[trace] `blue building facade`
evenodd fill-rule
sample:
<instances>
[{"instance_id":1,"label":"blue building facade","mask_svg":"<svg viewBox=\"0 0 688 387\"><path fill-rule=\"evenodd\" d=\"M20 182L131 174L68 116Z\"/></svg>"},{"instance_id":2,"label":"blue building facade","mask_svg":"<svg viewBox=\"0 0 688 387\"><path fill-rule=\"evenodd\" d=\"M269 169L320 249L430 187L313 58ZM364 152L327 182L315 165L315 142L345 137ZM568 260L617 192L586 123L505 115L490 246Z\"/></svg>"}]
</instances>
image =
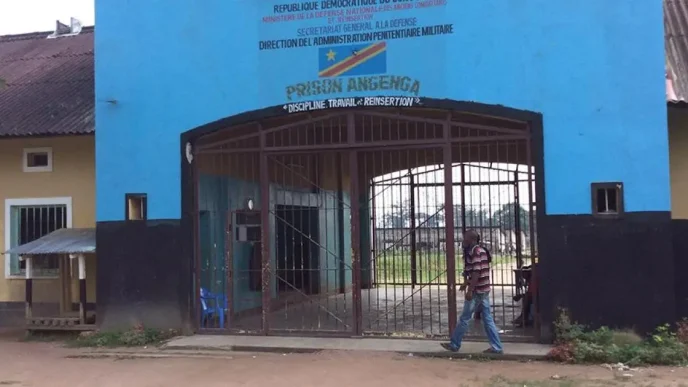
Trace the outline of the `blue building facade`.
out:
<instances>
[{"instance_id":1,"label":"blue building facade","mask_svg":"<svg viewBox=\"0 0 688 387\"><path fill-rule=\"evenodd\" d=\"M670 195L664 71L662 0L617 2L589 0L544 1L464 0L326 0L316 1L250 0L193 2L189 0L123 2L111 0L96 1L96 121L99 319L104 326L115 327L137 319L153 325L196 326L194 244L193 207L195 184L188 153L193 154L195 129L209 131L213 122L243 122L250 118L293 114L362 106L459 110L467 104L531 117L542 144L533 146L538 188L539 307L545 332L558 307L570 308L576 318L588 323L649 327L675 318L672 284L657 284L672 269L669 228ZM623 215L609 220L594 216L594 182L622 185ZM126 221L125 194L146 193L147 221ZM647 302L664 305L667 312L649 317L635 306ZM598 309L616 311L599 318ZM260 194L256 191L254 205L260 206ZM235 183L221 183L231 192ZM241 256L236 244L230 254Z\"/></svg>"}]
</instances>

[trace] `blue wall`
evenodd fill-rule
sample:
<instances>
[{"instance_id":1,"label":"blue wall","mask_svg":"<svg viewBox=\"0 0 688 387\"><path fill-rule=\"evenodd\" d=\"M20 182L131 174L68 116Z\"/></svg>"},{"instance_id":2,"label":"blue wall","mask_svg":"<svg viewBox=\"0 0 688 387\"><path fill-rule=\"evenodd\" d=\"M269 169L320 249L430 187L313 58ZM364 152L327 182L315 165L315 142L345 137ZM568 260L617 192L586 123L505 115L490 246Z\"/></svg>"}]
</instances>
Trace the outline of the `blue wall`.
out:
<instances>
[{"instance_id":1,"label":"blue wall","mask_svg":"<svg viewBox=\"0 0 688 387\"><path fill-rule=\"evenodd\" d=\"M415 27L452 24L438 35L427 35L438 30L422 30L427 36L389 39L382 58L353 74L382 72L419 81L418 90L392 90L330 94L326 96L406 95L472 101L540 112L544 116L547 214L581 214L590 212L589 184L596 181L624 181L627 211L670 210L664 74L663 14L661 0L602 1L598 0L418 0L433 7L382 11L361 16L371 29L417 31ZM331 34L349 35L353 25L313 13L275 14L276 0L164 0L96 0L97 221L121 220L125 192L148 192L149 218L180 218L180 133L221 118L273 105L322 98L292 95L299 83L318 80L325 52L321 46L260 50L259 41L299 38L299 28L323 26L340 30ZM297 14L305 16L303 20L268 22L262 20ZM398 27L375 25L393 19ZM388 7L418 3L394 1ZM341 44L332 46L341 55Z\"/></svg>"}]
</instances>

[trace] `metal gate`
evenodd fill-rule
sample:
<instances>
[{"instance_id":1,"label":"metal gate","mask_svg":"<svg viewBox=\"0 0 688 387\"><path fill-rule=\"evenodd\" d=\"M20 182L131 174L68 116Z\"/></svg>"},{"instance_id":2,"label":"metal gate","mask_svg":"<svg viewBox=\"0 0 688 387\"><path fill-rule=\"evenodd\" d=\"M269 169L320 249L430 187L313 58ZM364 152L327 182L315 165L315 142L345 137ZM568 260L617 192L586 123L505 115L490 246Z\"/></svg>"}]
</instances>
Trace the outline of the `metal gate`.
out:
<instances>
[{"instance_id":1,"label":"metal gate","mask_svg":"<svg viewBox=\"0 0 688 387\"><path fill-rule=\"evenodd\" d=\"M528 327L537 321L536 295L527 292L531 277L529 267L536 261L534 173L530 160L530 130L525 123L439 111L410 109L397 111L350 110L315 114L300 114L255 122L206 135L195 143L194 160L197 194L196 239L198 314L200 329L267 334L400 335L418 337L448 336L464 300L455 288L463 279L462 230L476 229L493 256L491 297L496 321L506 334L533 335Z\"/></svg>"}]
</instances>

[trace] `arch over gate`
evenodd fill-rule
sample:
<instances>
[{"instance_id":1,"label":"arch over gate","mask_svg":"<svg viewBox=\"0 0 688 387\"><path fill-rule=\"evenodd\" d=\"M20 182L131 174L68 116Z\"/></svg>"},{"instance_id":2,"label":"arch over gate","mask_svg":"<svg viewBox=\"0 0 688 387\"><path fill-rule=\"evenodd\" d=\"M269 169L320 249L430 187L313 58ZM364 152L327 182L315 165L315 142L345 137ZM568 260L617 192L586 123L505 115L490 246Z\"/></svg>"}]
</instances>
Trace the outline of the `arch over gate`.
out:
<instances>
[{"instance_id":1,"label":"arch over gate","mask_svg":"<svg viewBox=\"0 0 688 387\"><path fill-rule=\"evenodd\" d=\"M182 136L184 213L195 248L196 295L203 294L195 310L199 328L255 333L354 334L406 335L433 337L448 335L457 318L456 285L462 281L461 230L477 228L495 256L493 271L495 314L499 325L509 334L533 336L530 322L537 324L537 311L524 310L530 267L537 259L536 217L544 210L541 118L538 114L485 105L423 99L423 108L329 110L289 114L279 107L229 118L186 133Z\"/></svg>"}]
</instances>

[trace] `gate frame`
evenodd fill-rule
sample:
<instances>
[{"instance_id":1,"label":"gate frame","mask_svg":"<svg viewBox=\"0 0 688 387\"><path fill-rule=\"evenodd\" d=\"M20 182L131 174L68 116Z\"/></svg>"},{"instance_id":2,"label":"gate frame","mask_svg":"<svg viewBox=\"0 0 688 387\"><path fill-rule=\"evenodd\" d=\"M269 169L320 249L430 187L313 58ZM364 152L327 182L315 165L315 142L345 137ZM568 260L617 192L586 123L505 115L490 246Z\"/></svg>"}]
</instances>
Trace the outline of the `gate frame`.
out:
<instances>
[{"instance_id":1,"label":"gate frame","mask_svg":"<svg viewBox=\"0 0 688 387\"><path fill-rule=\"evenodd\" d=\"M200 318L201 314L199 298L200 286L200 247L198 239L199 228L196 214L198 207L198 174L197 163L193 163L196 141L209 134L230 129L231 127L271 118L277 118L292 115L279 105L233 115L189 130L180 134L181 190L181 224L184 237L182 242L190 253L189 262L189 272L193 279L192 293L185 296L190 297L189 310L185 312L192 322L192 327L197 333L200 329ZM420 105L414 110L429 109L483 116L504 120L525 123L530 131L530 143L527 147L532 167L535 168L535 193L537 200L535 215L535 225L542 226L546 213L545 176L543 118L541 113L515 109L503 106L435 98L420 98ZM360 296L360 249L354 248L352 257L354 296L354 334L360 336L362 332L361 302L356 302L356 298ZM270 285L269 276L263 275L262 335L269 335ZM449 326L456 325L456 289L455 282L448 279L448 307L455 312L450 314ZM355 131L350 129L347 144L352 171L357 171L357 154L360 147L353 146ZM358 203L355 199L352 203L352 246L356 246L359 239L356 227L359 216ZM260 132L260 171L264 174L263 168L267 168L267 154L264 150L265 140L265 132ZM541 336L539 297L535 297L535 340L539 340ZM269 234L264 232L262 236L263 258L263 270L269 270L269 259L265 263L267 255L265 251L269 245ZM444 165L452 165L451 152L452 142L448 141L443 146ZM453 202L451 169L444 168L449 184L445 184L445 197L449 192L448 199ZM530 237L538 246L538 262L542 262L544 258L540 247L540 232ZM266 225L269 219L269 212L265 206L261 206L261 220ZM454 260L450 259L447 265L448 275L455 275ZM444 123L444 137L447 141L451 135L451 126ZM269 188L269 182L261 180L260 189L263 195ZM454 237L448 226L446 233L446 242L453 241ZM355 108L357 112L375 111L380 108ZM454 253L454 243L447 243L447 254ZM351 189L354 193L359 189L352 178ZM230 329L218 329L213 333L231 333ZM350 108L332 109L332 111L353 110ZM353 127L354 122L347 122L348 127ZM286 152L298 149L281 149ZM349 115L349 120L353 121L353 115ZM427 122L432 119L420 119ZM533 214L530 210L531 223ZM301 151L308 150L300 147ZM453 210L450 215L453 219Z\"/></svg>"}]
</instances>

